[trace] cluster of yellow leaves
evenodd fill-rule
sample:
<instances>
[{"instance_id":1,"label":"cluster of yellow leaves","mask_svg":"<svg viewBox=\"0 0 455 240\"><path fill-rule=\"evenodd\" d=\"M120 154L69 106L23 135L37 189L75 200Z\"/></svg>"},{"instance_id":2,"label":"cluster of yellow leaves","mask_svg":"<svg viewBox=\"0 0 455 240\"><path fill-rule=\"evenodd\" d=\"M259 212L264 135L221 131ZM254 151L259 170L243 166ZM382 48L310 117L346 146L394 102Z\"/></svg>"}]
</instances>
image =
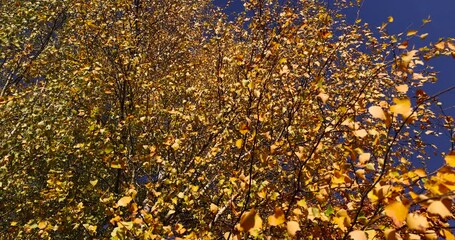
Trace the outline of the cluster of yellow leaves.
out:
<instances>
[{"instance_id":1,"label":"cluster of yellow leaves","mask_svg":"<svg viewBox=\"0 0 455 240\"><path fill-rule=\"evenodd\" d=\"M338 1L333 10L318 1L304 0L287 4L280 1L245 0L245 11L232 21L208 0L160 0L70 1L39 0L32 3L21 1L0 5L0 18L9 24L0 25L0 59L5 59L0 66L0 179L3 220L0 229L8 238L181 239L248 239L382 239L454 238L450 232L455 186L455 152L445 155L446 164L434 173L412 166L411 161L430 158L422 132L434 132L438 116L430 109L432 98L414 88L434 79L434 75L423 60L439 55L454 55L455 49L452 39L442 40L430 48L410 49L410 39L419 33L414 30L395 36L387 34L383 25L380 39L361 21L349 25L341 14L350 1ZM391 52L398 53L394 63L388 60ZM445 118L445 127L451 131L450 121Z\"/></svg>"}]
</instances>

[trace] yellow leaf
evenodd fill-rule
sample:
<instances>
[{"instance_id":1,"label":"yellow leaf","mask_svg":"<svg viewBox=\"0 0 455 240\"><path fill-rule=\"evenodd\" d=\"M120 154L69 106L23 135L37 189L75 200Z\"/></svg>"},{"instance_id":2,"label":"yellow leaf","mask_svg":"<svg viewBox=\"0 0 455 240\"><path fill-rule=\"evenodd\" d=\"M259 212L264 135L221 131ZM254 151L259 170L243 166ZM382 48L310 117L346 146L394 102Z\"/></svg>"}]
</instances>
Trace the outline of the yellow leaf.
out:
<instances>
[{"instance_id":1,"label":"yellow leaf","mask_svg":"<svg viewBox=\"0 0 455 240\"><path fill-rule=\"evenodd\" d=\"M262 229L262 220L258 214L256 213L255 209L251 209L250 211L247 211L242 214L239 225L238 230L242 232L250 232L250 234L252 234L258 230Z\"/></svg>"},{"instance_id":2,"label":"yellow leaf","mask_svg":"<svg viewBox=\"0 0 455 240\"><path fill-rule=\"evenodd\" d=\"M178 139L177 138L171 146L172 149L176 151L177 150L181 147L180 146L181 140Z\"/></svg>"},{"instance_id":3,"label":"yellow leaf","mask_svg":"<svg viewBox=\"0 0 455 240\"><path fill-rule=\"evenodd\" d=\"M403 84L396 86L396 90L401 93L405 93L407 92L409 88L407 84Z\"/></svg>"},{"instance_id":4,"label":"yellow leaf","mask_svg":"<svg viewBox=\"0 0 455 240\"><path fill-rule=\"evenodd\" d=\"M241 123L240 126L239 130L242 135L244 135L248 133L249 132L249 128L247 124L243 123Z\"/></svg>"},{"instance_id":5,"label":"yellow leaf","mask_svg":"<svg viewBox=\"0 0 455 240\"><path fill-rule=\"evenodd\" d=\"M47 221L40 221L38 224L38 228L41 229L42 229L46 228L47 224Z\"/></svg>"},{"instance_id":6,"label":"yellow leaf","mask_svg":"<svg viewBox=\"0 0 455 240\"><path fill-rule=\"evenodd\" d=\"M441 40L441 42L434 44L434 47L439 50L443 50L445 47L445 42L442 42Z\"/></svg>"},{"instance_id":7,"label":"yellow leaf","mask_svg":"<svg viewBox=\"0 0 455 240\"><path fill-rule=\"evenodd\" d=\"M112 163L111 161L110 167L116 169L121 169L122 167L119 162L115 161L113 161Z\"/></svg>"},{"instance_id":8,"label":"yellow leaf","mask_svg":"<svg viewBox=\"0 0 455 240\"><path fill-rule=\"evenodd\" d=\"M455 43L450 41L448 41L447 44L448 48L452 51L455 51Z\"/></svg>"},{"instance_id":9,"label":"yellow leaf","mask_svg":"<svg viewBox=\"0 0 455 240\"><path fill-rule=\"evenodd\" d=\"M351 232L350 231L349 235L352 240L368 240L366 235L364 231L359 230L355 230Z\"/></svg>"},{"instance_id":10,"label":"yellow leaf","mask_svg":"<svg viewBox=\"0 0 455 240\"><path fill-rule=\"evenodd\" d=\"M400 201L395 201L385 207L385 211L386 215L390 217L393 221L396 226L401 226L403 222L406 218L408 214L408 206L406 206Z\"/></svg>"},{"instance_id":11,"label":"yellow leaf","mask_svg":"<svg viewBox=\"0 0 455 240\"><path fill-rule=\"evenodd\" d=\"M415 36L413 35L417 34L418 31L416 30L411 30L407 32L407 36Z\"/></svg>"},{"instance_id":12,"label":"yellow leaf","mask_svg":"<svg viewBox=\"0 0 455 240\"><path fill-rule=\"evenodd\" d=\"M380 106L371 106L368 110L371 115L375 118L378 118L384 120L386 119L386 117L383 110Z\"/></svg>"},{"instance_id":13,"label":"yellow leaf","mask_svg":"<svg viewBox=\"0 0 455 240\"><path fill-rule=\"evenodd\" d=\"M316 96L318 97L323 101L321 102L326 103L329 98L329 95L328 95L324 93L321 93Z\"/></svg>"},{"instance_id":14,"label":"yellow leaf","mask_svg":"<svg viewBox=\"0 0 455 240\"><path fill-rule=\"evenodd\" d=\"M88 227L87 225L87 230L88 228L89 232L94 233L96 233L97 227L96 225L89 225Z\"/></svg>"},{"instance_id":15,"label":"yellow leaf","mask_svg":"<svg viewBox=\"0 0 455 240\"><path fill-rule=\"evenodd\" d=\"M444 157L446 158L444 158L447 164L451 167L455 167L455 152L453 152L449 153L449 154Z\"/></svg>"},{"instance_id":16,"label":"yellow leaf","mask_svg":"<svg viewBox=\"0 0 455 240\"><path fill-rule=\"evenodd\" d=\"M344 231L348 228L351 222L351 220L347 213L348 212L344 209L339 209L341 210L337 211L336 215L333 219L333 220L338 226L338 227Z\"/></svg>"},{"instance_id":17,"label":"yellow leaf","mask_svg":"<svg viewBox=\"0 0 455 240\"><path fill-rule=\"evenodd\" d=\"M455 236L448 230L444 229L442 230L444 238L444 239L449 240L455 240Z\"/></svg>"},{"instance_id":18,"label":"yellow leaf","mask_svg":"<svg viewBox=\"0 0 455 240\"><path fill-rule=\"evenodd\" d=\"M440 201L433 201L428 207L427 211L430 213L438 215L442 217L442 218L451 217L453 216L450 210L451 208L451 200L442 200Z\"/></svg>"},{"instance_id":19,"label":"yellow leaf","mask_svg":"<svg viewBox=\"0 0 455 240\"><path fill-rule=\"evenodd\" d=\"M184 192L179 192L177 195L178 198L183 199L184 197Z\"/></svg>"},{"instance_id":20,"label":"yellow leaf","mask_svg":"<svg viewBox=\"0 0 455 240\"><path fill-rule=\"evenodd\" d=\"M418 214L416 213L411 213L407 215L406 221L407 225L410 229L415 230L422 232L425 232L428 227L429 229L429 222L428 222L426 217Z\"/></svg>"},{"instance_id":21,"label":"yellow leaf","mask_svg":"<svg viewBox=\"0 0 455 240\"><path fill-rule=\"evenodd\" d=\"M118 206L125 207L131 202L132 198L129 196L124 196L126 197L122 197L117 203Z\"/></svg>"},{"instance_id":22,"label":"yellow leaf","mask_svg":"<svg viewBox=\"0 0 455 240\"><path fill-rule=\"evenodd\" d=\"M428 33L425 33L420 35L420 39L424 40L424 38L425 40L428 35Z\"/></svg>"},{"instance_id":23,"label":"yellow leaf","mask_svg":"<svg viewBox=\"0 0 455 240\"><path fill-rule=\"evenodd\" d=\"M238 139L237 141L236 139L235 146L239 149L241 149L243 144L243 139Z\"/></svg>"},{"instance_id":24,"label":"yellow leaf","mask_svg":"<svg viewBox=\"0 0 455 240\"><path fill-rule=\"evenodd\" d=\"M94 186L97 184L98 180L97 179L95 180L90 181L90 183L93 187Z\"/></svg>"},{"instance_id":25,"label":"yellow leaf","mask_svg":"<svg viewBox=\"0 0 455 240\"><path fill-rule=\"evenodd\" d=\"M394 21L394 18L391 16L388 17L388 22L391 23Z\"/></svg>"},{"instance_id":26,"label":"yellow leaf","mask_svg":"<svg viewBox=\"0 0 455 240\"><path fill-rule=\"evenodd\" d=\"M402 240L402 239L396 232L396 230L392 229L387 229L384 231L385 239L388 240Z\"/></svg>"},{"instance_id":27,"label":"yellow leaf","mask_svg":"<svg viewBox=\"0 0 455 240\"><path fill-rule=\"evenodd\" d=\"M407 68L409 64L412 60L417 52L416 50L413 50L406 53L407 54L402 55L401 59L402 63L401 61L401 67L403 68Z\"/></svg>"},{"instance_id":28,"label":"yellow leaf","mask_svg":"<svg viewBox=\"0 0 455 240\"><path fill-rule=\"evenodd\" d=\"M192 185L191 187L191 191L194 192L198 192L198 191L200 187L196 185Z\"/></svg>"},{"instance_id":29,"label":"yellow leaf","mask_svg":"<svg viewBox=\"0 0 455 240\"><path fill-rule=\"evenodd\" d=\"M359 161L362 165L363 164L370 160L371 156L371 153L363 153L359 155Z\"/></svg>"},{"instance_id":30,"label":"yellow leaf","mask_svg":"<svg viewBox=\"0 0 455 240\"><path fill-rule=\"evenodd\" d=\"M218 212L218 206L212 203L210 205L210 211L215 214L216 213Z\"/></svg>"},{"instance_id":31,"label":"yellow leaf","mask_svg":"<svg viewBox=\"0 0 455 240\"><path fill-rule=\"evenodd\" d=\"M392 106L391 105L390 110L394 113L403 115L403 118L407 118L411 113L412 112L410 100L406 97L406 98L399 99L394 97L393 102L396 104Z\"/></svg>"},{"instance_id":32,"label":"yellow leaf","mask_svg":"<svg viewBox=\"0 0 455 240\"><path fill-rule=\"evenodd\" d=\"M368 135L367 131L365 129L362 129L354 131L354 135L358 137L363 138Z\"/></svg>"},{"instance_id":33,"label":"yellow leaf","mask_svg":"<svg viewBox=\"0 0 455 240\"><path fill-rule=\"evenodd\" d=\"M288 234L291 236L295 236L297 232L301 230L299 225L298 222L294 221L288 221L286 225Z\"/></svg>"},{"instance_id":34,"label":"yellow leaf","mask_svg":"<svg viewBox=\"0 0 455 240\"><path fill-rule=\"evenodd\" d=\"M426 240L437 240L439 239L438 234L435 234L437 233L433 230L429 230L424 233L425 239Z\"/></svg>"},{"instance_id":35,"label":"yellow leaf","mask_svg":"<svg viewBox=\"0 0 455 240\"><path fill-rule=\"evenodd\" d=\"M274 210L274 214L268 217L268 221L269 225L273 226L277 226L285 222L286 219L285 218L284 212L279 208L275 208Z\"/></svg>"},{"instance_id":36,"label":"yellow leaf","mask_svg":"<svg viewBox=\"0 0 455 240\"><path fill-rule=\"evenodd\" d=\"M363 169L359 169L355 171L356 175L360 178L364 180L366 180L365 174L365 170Z\"/></svg>"},{"instance_id":37,"label":"yellow leaf","mask_svg":"<svg viewBox=\"0 0 455 240\"><path fill-rule=\"evenodd\" d=\"M230 232L226 232L225 234L224 232L224 239L229 240L240 240L241 238L242 237L238 234L234 234Z\"/></svg>"},{"instance_id":38,"label":"yellow leaf","mask_svg":"<svg viewBox=\"0 0 455 240\"><path fill-rule=\"evenodd\" d=\"M375 240L379 239L378 234L376 230L371 229L369 230L365 230L365 232L367 235L368 240Z\"/></svg>"}]
</instances>

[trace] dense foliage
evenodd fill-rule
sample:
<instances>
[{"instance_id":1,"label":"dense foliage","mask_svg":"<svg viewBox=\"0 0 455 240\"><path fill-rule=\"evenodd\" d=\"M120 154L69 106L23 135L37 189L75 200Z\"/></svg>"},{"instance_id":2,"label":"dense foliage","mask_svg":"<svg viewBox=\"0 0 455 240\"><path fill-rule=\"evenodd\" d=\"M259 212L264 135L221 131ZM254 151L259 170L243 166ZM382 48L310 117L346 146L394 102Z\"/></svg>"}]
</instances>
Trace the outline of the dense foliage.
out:
<instances>
[{"instance_id":1,"label":"dense foliage","mask_svg":"<svg viewBox=\"0 0 455 240\"><path fill-rule=\"evenodd\" d=\"M435 56L455 55L454 39L443 39L426 47L416 48L412 43L426 36L413 30L397 35L387 34L387 25L393 22L393 17L379 29L372 30L359 19L352 23L345 20L344 10L356 4L348 1L333 1L329 6L322 1L304 0L282 3L270 0L250 0L244 2L245 10L232 20L209 0L2 0L0 8L0 230L7 239L41 238L62 239L177 239L244 239L248 238L297 239L455 239L450 221L453 217L455 188L455 153L445 148L445 164L432 173L426 167L437 149L426 141L428 136L454 131L453 118L438 110L437 97L452 89L430 96L421 87L436 80L436 75L426 63Z\"/></svg>"}]
</instances>

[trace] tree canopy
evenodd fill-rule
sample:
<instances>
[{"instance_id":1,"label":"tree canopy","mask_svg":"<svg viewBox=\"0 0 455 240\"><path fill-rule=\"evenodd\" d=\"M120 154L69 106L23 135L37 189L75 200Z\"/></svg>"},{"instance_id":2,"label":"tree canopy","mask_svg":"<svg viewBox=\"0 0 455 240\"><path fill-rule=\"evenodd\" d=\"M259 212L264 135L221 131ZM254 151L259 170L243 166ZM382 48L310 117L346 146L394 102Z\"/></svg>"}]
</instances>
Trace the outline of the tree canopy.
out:
<instances>
[{"instance_id":1,"label":"tree canopy","mask_svg":"<svg viewBox=\"0 0 455 240\"><path fill-rule=\"evenodd\" d=\"M453 139L442 139L441 133L454 134L454 119L439 108L438 97L453 88L431 95L426 93L423 86L437 82L437 74L427 62L434 57L455 56L455 40L449 38L418 48L415 44L427 36L415 30L397 34L389 34L386 26L394 20L390 16L379 29L373 29L360 19L346 21L346 9L355 7L360 1L330 1L304 0L296 1L248 0L243 2L244 11L229 17L209 0L2 0L0 7L0 212L0 230L7 239L39 238L44 239L319 239L455 239L453 228L455 185L455 155ZM428 141L430 135L452 143L452 149L439 149ZM426 167L437 156L443 156L445 161L435 172Z\"/></svg>"}]
</instances>

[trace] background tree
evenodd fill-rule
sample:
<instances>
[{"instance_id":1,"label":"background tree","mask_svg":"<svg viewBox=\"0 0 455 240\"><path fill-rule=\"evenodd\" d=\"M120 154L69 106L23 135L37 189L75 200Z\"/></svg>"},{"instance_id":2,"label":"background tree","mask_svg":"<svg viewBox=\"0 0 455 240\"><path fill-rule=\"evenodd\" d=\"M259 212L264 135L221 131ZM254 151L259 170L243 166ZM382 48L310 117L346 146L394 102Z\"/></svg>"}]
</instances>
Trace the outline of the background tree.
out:
<instances>
[{"instance_id":1,"label":"background tree","mask_svg":"<svg viewBox=\"0 0 455 240\"><path fill-rule=\"evenodd\" d=\"M209 1L192 1L117 0L113 1L21 1L1 6L1 17L7 24L1 28L1 72L0 126L1 186L2 231L9 238L130 238L148 239L177 237L194 238L292 238L311 237L315 239L420 239L454 238L449 222L453 211L455 153L445 154L446 164L433 173L422 168L431 156L424 136L445 130L435 127L438 122L449 131L453 130L453 118L432 112L438 97L451 89L429 97L420 86L437 78L425 61L435 56L455 54L455 44L451 38L417 50L411 44L417 37L415 32L397 35L387 35L386 22L376 33L358 19L354 24L346 22L343 10L353 4L338 0L329 7L320 1L302 1L284 4L277 1L245 1L245 11L231 21Z\"/></svg>"}]
</instances>

